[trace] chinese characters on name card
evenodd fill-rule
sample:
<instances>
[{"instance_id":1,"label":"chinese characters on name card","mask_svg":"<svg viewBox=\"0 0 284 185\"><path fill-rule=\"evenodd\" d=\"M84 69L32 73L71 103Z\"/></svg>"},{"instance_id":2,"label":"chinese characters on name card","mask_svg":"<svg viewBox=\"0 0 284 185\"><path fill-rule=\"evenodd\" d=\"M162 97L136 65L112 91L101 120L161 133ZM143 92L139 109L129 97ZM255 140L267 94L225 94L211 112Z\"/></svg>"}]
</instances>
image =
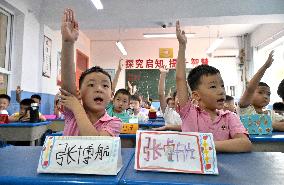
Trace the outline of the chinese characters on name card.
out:
<instances>
[{"instance_id":1,"label":"chinese characters on name card","mask_svg":"<svg viewBox=\"0 0 284 185\"><path fill-rule=\"evenodd\" d=\"M216 154L215 147L213 139L213 135L210 133L181 132L166 132L144 131L137 131L136 138L135 166L136 170L164 171L169 172L195 173L204 174L218 174Z\"/></svg>"},{"instance_id":2,"label":"chinese characters on name card","mask_svg":"<svg viewBox=\"0 0 284 185\"><path fill-rule=\"evenodd\" d=\"M116 175L122 167L121 154L120 138L115 137L89 136L50 136L46 138L40 157L37 171L40 173L72 173L89 174L112 175Z\"/></svg>"}]
</instances>

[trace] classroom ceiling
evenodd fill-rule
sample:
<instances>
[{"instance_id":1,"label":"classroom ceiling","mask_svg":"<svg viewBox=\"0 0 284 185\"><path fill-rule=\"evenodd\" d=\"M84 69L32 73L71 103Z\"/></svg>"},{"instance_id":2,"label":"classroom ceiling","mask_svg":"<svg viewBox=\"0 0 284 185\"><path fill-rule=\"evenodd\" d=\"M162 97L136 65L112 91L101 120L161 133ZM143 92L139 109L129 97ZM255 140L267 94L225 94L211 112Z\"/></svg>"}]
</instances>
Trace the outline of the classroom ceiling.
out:
<instances>
[{"instance_id":1,"label":"classroom ceiling","mask_svg":"<svg viewBox=\"0 0 284 185\"><path fill-rule=\"evenodd\" d=\"M74 9L79 22L80 28L91 40L139 39L143 39L143 33L175 33L175 22L178 18L186 32L191 32L196 33L196 38L212 37L221 36L225 37L238 36L251 32L261 24L274 23L284 23L284 0L242 0L237 1L233 0L101 0L104 7L104 10L97 10L93 5L90 0L23 0L29 7L31 12L37 16L48 26L56 30L60 29L60 23L63 12L65 8L70 8ZM162 29L161 24L166 24L167 29Z\"/></svg>"}]
</instances>

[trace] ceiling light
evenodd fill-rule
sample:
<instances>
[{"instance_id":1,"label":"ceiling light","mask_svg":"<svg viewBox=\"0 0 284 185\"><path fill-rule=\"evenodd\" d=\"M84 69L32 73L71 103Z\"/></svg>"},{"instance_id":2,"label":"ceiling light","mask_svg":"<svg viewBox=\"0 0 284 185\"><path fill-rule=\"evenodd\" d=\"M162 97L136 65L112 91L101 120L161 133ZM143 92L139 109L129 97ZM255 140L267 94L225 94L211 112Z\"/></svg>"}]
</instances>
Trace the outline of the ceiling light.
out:
<instances>
[{"instance_id":1,"label":"ceiling light","mask_svg":"<svg viewBox=\"0 0 284 185\"><path fill-rule=\"evenodd\" d=\"M120 41L118 41L117 40L116 45L120 51L123 55L127 55L127 53L124 47Z\"/></svg>"},{"instance_id":2,"label":"ceiling light","mask_svg":"<svg viewBox=\"0 0 284 185\"><path fill-rule=\"evenodd\" d=\"M147 38L176 38L176 33L147 33L143 34L144 37ZM185 35L189 38L191 38L195 36L195 33L186 33Z\"/></svg>"},{"instance_id":3,"label":"ceiling light","mask_svg":"<svg viewBox=\"0 0 284 185\"><path fill-rule=\"evenodd\" d=\"M220 37L214 41L206 51L207 55L209 53L211 53L217 49L224 40L224 38L222 37Z\"/></svg>"},{"instance_id":4,"label":"ceiling light","mask_svg":"<svg viewBox=\"0 0 284 185\"><path fill-rule=\"evenodd\" d=\"M103 6L100 0L91 0L95 7L99 10L103 9Z\"/></svg>"}]
</instances>

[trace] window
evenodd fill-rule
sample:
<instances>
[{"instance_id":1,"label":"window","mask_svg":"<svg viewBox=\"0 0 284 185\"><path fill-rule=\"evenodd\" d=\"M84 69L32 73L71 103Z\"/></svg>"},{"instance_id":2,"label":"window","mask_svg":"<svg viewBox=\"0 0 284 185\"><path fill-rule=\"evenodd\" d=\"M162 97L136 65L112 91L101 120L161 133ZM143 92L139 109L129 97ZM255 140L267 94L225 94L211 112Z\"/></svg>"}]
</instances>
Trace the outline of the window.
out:
<instances>
[{"instance_id":1,"label":"window","mask_svg":"<svg viewBox=\"0 0 284 185\"><path fill-rule=\"evenodd\" d=\"M8 82L10 71L10 66L11 38L12 29L11 25L12 19L12 15L6 11L4 9L0 8L0 93L7 93Z\"/></svg>"}]
</instances>

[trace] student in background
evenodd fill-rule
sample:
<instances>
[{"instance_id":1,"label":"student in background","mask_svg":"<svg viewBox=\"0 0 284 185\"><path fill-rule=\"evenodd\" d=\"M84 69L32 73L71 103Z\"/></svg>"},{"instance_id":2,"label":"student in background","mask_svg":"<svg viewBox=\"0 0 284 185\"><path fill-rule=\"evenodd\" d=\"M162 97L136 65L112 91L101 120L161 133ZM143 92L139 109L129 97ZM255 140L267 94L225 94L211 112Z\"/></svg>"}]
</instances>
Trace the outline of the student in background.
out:
<instances>
[{"instance_id":1,"label":"student in background","mask_svg":"<svg viewBox=\"0 0 284 185\"><path fill-rule=\"evenodd\" d=\"M283 104L284 102L284 78L280 83L278 87L277 93L282 100Z\"/></svg>"},{"instance_id":2,"label":"student in background","mask_svg":"<svg viewBox=\"0 0 284 185\"><path fill-rule=\"evenodd\" d=\"M60 102L59 95L60 97L60 93L58 93L55 95L54 102L54 114L56 117L56 119L64 119L64 116L62 108L63 108L60 103L59 100Z\"/></svg>"},{"instance_id":3,"label":"student in background","mask_svg":"<svg viewBox=\"0 0 284 185\"><path fill-rule=\"evenodd\" d=\"M139 96L137 95L131 95L130 100L130 107L133 111L133 115L138 117L138 120L142 122L146 122L148 119L148 110L144 108L141 107L141 100Z\"/></svg>"},{"instance_id":4,"label":"student in background","mask_svg":"<svg viewBox=\"0 0 284 185\"><path fill-rule=\"evenodd\" d=\"M105 109L111 98L112 92L112 83L110 75L100 67L96 66L86 70L81 75L79 81L79 96L77 99L77 93L76 89L75 76L74 51L74 42L78 39L79 33L78 25L73 12L71 9L65 9L61 27L62 39L62 66L61 70L62 82L62 86L60 98L60 102L64 107L65 125L63 135L75 136L79 135L84 136L118 136L122 127L121 121L118 118L110 117L107 113Z\"/></svg>"},{"instance_id":5,"label":"student in background","mask_svg":"<svg viewBox=\"0 0 284 185\"><path fill-rule=\"evenodd\" d=\"M30 109L32 103L35 103L34 100L30 99L24 99L22 100L21 100L20 104L20 108L19 112L17 112L13 114L10 116L9 117L9 122L29 122L30 120L30 113L29 109ZM40 121L44 121L46 120L44 116L40 113L39 112L39 117Z\"/></svg>"},{"instance_id":6,"label":"student in background","mask_svg":"<svg viewBox=\"0 0 284 185\"><path fill-rule=\"evenodd\" d=\"M114 96L113 101L108 104L106 108L107 112L110 116L119 118L122 122L127 123L129 122L129 116L126 110L129 108L130 98L131 95L130 94L127 89L120 89L118 90L117 90Z\"/></svg>"},{"instance_id":7,"label":"student in background","mask_svg":"<svg viewBox=\"0 0 284 185\"><path fill-rule=\"evenodd\" d=\"M8 111L7 110L8 106L10 105L10 101L11 99L9 95L5 94L0 94L0 114L4 114L9 115Z\"/></svg>"},{"instance_id":8,"label":"student in background","mask_svg":"<svg viewBox=\"0 0 284 185\"><path fill-rule=\"evenodd\" d=\"M272 121L272 125L273 129L281 131L284 131L284 117L278 114L273 111L267 111L263 109L269 104L270 100L270 87L265 83L260 81L263 76L264 75L266 70L271 66L274 60L273 59L273 55L274 51L271 51L268 58L264 64L257 72L250 81L245 91L240 100L238 108L238 114L242 116L242 115L261 114L270 114Z\"/></svg>"},{"instance_id":9,"label":"student in background","mask_svg":"<svg viewBox=\"0 0 284 185\"><path fill-rule=\"evenodd\" d=\"M166 98L165 95L165 82L166 76L169 70L163 67L161 68L160 69L160 78L159 82L158 91L160 103L161 110L165 121L165 126L158 128L154 128L154 130L174 130L181 131L181 127L182 121L179 114L178 114L175 109L176 107L175 101L176 103L175 98L171 97Z\"/></svg>"},{"instance_id":10,"label":"student in background","mask_svg":"<svg viewBox=\"0 0 284 185\"><path fill-rule=\"evenodd\" d=\"M226 100L225 98L224 106L223 110L225 111L228 110L232 112L236 113L236 109L234 99L232 96L226 95Z\"/></svg>"},{"instance_id":11,"label":"student in background","mask_svg":"<svg viewBox=\"0 0 284 185\"><path fill-rule=\"evenodd\" d=\"M284 116L284 103L282 102L277 102L273 104L273 111L274 111L279 114L283 116Z\"/></svg>"},{"instance_id":12,"label":"student in background","mask_svg":"<svg viewBox=\"0 0 284 185\"><path fill-rule=\"evenodd\" d=\"M30 98L35 102L33 103L38 103L39 107L41 103L41 96L37 94L32 94ZM20 86L17 86L16 93L16 100L19 104L21 101L21 94L22 90L21 90Z\"/></svg>"},{"instance_id":13,"label":"student in background","mask_svg":"<svg viewBox=\"0 0 284 185\"><path fill-rule=\"evenodd\" d=\"M218 69L208 65L201 65L192 69L189 74L186 82L185 63L185 54L187 39L184 31L181 31L179 21L176 22L176 32L179 43L179 48L176 69L176 81L180 110L180 115L183 123L182 128L182 132L199 132L212 133L214 137L216 151L221 152L250 152L252 144L248 138L246 130L240 121L239 117L234 113L227 111L225 112L221 110L223 108L225 99L225 92L223 80ZM198 106L193 105L189 95L189 91L187 85L187 81L192 93L192 98L198 101Z\"/></svg>"}]
</instances>

